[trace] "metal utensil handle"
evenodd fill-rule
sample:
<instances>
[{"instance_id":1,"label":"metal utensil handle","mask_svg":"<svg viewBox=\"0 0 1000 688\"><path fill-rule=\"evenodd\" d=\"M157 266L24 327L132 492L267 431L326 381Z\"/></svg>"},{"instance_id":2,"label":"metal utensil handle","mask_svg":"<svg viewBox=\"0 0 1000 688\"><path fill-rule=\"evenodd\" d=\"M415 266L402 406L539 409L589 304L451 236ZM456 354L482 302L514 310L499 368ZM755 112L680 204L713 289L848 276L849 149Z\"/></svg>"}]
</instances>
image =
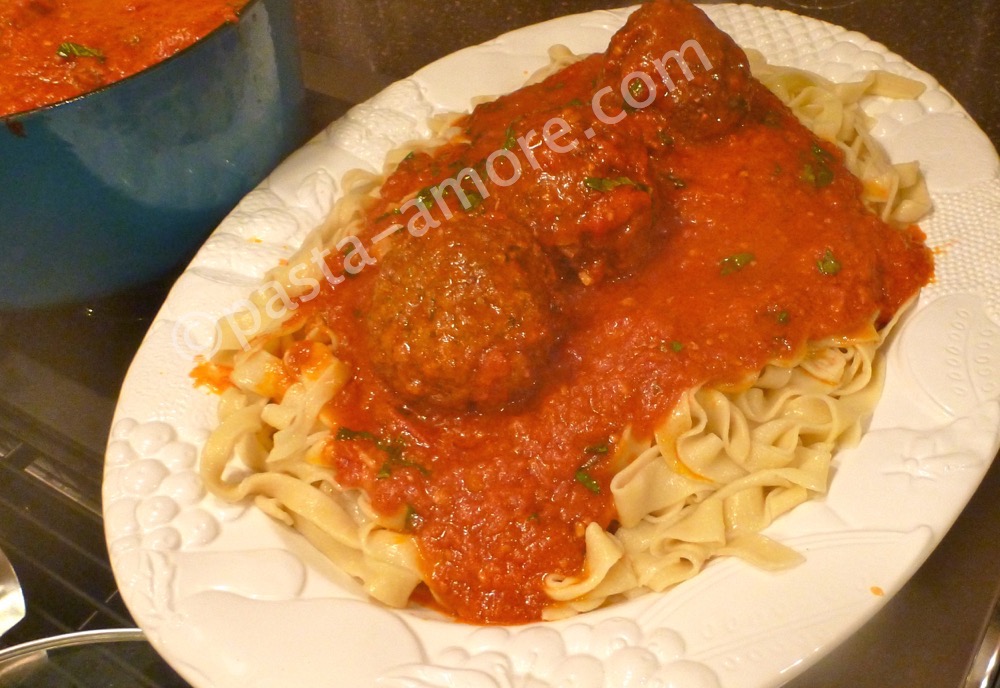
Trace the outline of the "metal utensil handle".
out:
<instances>
[{"instance_id":1,"label":"metal utensil handle","mask_svg":"<svg viewBox=\"0 0 1000 688\"><path fill-rule=\"evenodd\" d=\"M23 590L11 563L4 553L0 550L0 636L14 626L24 618L26 610Z\"/></svg>"},{"instance_id":2,"label":"metal utensil handle","mask_svg":"<svg viewBox=\"0 0 1000 688\"><path fill-rule=\"evenodd\" d=\"M1000 677L1000 597L995 601L991 617L988 622L977 653L973 660L963 688L993 688L999 685Z\"/></svg>"},{"instance_id":3,"label":"metal utensil handle","mask_svg":"<svg viewBox=\"0 0 1000 688\"><path fill-rule=\"evenodd\" d=\"M112 629L84 631L49 637L16 645L0 651L0 666L8 662L15 661L38 652L102 642L110 643L121 642L133 642L146 640L144 632L137 628L124 628L122 629Z\"/></svg>"}]
</instances>

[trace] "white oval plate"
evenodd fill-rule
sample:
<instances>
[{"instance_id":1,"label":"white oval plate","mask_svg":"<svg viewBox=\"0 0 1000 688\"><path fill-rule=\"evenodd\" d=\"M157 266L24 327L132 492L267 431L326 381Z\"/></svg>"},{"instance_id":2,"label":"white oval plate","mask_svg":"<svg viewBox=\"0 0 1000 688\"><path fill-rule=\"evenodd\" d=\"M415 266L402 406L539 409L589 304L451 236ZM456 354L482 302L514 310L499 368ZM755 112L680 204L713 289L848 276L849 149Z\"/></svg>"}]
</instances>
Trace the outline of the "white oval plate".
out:
<instances>
[{"instance_id":1,"label":"white oval plate","mask_svg":"<svg viewBox=\"0 0 1000 688\"><path fill-rule=\"evenodd\" d=\"M867 69L882 68L923 81L929 88L916 102L872 102L877 134L895 160L919 159L927 175L936 209L923 226L938 254L936 276L891 343L886 391L860 446L838 455L830 494L780 519L768 533L805 554L807 563L785 573L767 574L735 561L715 561L697 578L663 594L651 594L563 622L507 628L481 628L454 623L417 611L392 611L367 601L356 586L300 540L252 508L226 505L206 494L195 471L199 449L215 421L215 398L194 389L188 376L195 355L208 351L216 319L234 310L265 271L294 248L329 209L343 172L357 165L379 170L387 149L425 132L424 121L437 110L466 110L473 95L509 92L546 61L547 46L560 41L578 52L602 51L628 10L576 15L532 26L446 57L355 108L285 162L221 224L174 287L135 358L121 393L107 454L104 487L106 530L111 558L124 599L158 651L197 688L385 686L534 688L656 686L759 688L778 685L804 669L871 617L920 565L957 517L981 480L1000 443L1000 270L995 241L1000 204L997 154L986 137L935 80L860 34L783 11L718 4L705 10L743 46L760 49L772 62L808 68L838 81L857 79Z\"/></svg>"}]
</instances>

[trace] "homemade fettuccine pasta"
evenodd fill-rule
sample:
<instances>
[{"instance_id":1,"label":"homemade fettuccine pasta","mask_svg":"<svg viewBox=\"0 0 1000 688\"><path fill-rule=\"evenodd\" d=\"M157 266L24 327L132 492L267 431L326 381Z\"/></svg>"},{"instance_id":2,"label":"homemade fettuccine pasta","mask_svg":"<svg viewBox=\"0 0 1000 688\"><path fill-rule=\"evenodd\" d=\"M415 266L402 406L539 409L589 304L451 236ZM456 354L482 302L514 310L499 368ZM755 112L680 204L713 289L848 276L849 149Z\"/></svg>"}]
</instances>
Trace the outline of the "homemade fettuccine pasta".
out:
<instances>
[{"instance_id":1,"label":"homemade fettuccine pasta","mask_svg":"<svg viewBox=\"0 0 1000 688\"><path fill-rule=\"evenodd\" d=\"M228 501L251 499L271 517L298 531L381 602L399 608L415 601L478 624L558 618L691 578L715 557L735 556L768 570L793 566L802 556L761 533L777 518L827 490L834 451L857 439L882 390L882 346L891 325L932 273L932 259L914 222L930 205L916 166L891 164L871 136L859 103L864 96L916 97L920 85L878 73L857 84L838 84L749 57L687 2L655 0L636 11L602 55L580 56L554 47L552 65L515 93L480 101L468 115L441 116L431 138L393 153L382 174L353 173L330 217L251 299L252 308L223 320L220 351L194 373L220 390L219 425L204 449L200 471L209 490Z\"/></svg>"}]
</instances>

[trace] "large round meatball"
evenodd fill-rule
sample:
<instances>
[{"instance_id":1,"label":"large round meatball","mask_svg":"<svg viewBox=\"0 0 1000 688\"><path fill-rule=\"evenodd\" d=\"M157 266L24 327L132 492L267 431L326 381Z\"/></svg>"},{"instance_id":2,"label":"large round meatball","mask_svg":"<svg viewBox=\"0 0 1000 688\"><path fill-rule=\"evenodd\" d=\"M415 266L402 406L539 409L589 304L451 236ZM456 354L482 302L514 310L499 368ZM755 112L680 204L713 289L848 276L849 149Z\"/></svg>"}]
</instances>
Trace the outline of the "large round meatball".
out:
<instances>
[{"instance_id":1,"label":"large round meatball","mask_svg":"<svg viewBox=\"0 0 1000 688\"><path fill-rule=\"evenodd\" d=\"M556 258L557 264L565 266L587 285L628 274L647 261L659 236L653 221L656 189L652 178L646 146L624 126L602 126L587 108L567 107L554 112L568 127L567 141L572 140L573 149L561 152L544 145L536 145L533 155L536 166L525 165L518 183L495 191L497 201L511 217L531 227L540 243ZM513 128L514 132L542 130L554 111L545 111L522 118Z\"/></svg>"},{"instance_id":2,"label":"large round meatball","mask_svg":"<svg viewBox=\"0 0 1000 688\"><path fill-rule=\"evenodd\" d=\"M556 316L553 293L557 279L553 267L528 228L497 215L474 214L457 216L419 238L400 233L394 244L380 262L365 320L374 369L394 391L413 406L451 411L499 409L528 397L557 337Z\"/></svg>"},{"instance_id":3,"label":"large round meatball","mask_svg":"<svg viewBox=\"0 0 1000 688\"><path fill-rule=\"evenodd\" d=\"M604 82L620 95L628 90L636 102L645 103L650 96L648 84L655 86L655 97L648 106L651 111L663 115L672 133L693 138L711 138L727 132L743 119L748 107L751 78L746 55L730 36L718 29L704 13L686 0L655 0L640 7L612 39L605 57Z\"/></svg>"}]
</instances>

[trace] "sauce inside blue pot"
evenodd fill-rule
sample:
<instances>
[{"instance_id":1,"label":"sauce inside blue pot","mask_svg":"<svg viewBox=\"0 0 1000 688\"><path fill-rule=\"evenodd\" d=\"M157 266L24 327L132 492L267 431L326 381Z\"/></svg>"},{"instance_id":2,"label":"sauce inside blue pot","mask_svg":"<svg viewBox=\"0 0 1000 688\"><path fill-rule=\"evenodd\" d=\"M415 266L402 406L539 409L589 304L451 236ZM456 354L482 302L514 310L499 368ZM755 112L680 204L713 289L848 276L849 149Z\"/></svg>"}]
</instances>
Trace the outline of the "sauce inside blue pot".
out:
<instances>
[{"instance_id":1,"label":"sauce inside blue pot","mask_svg":"<svg viewBox=\"0 0 1000 688\"><path fill-rule=\"evenodd\" d=\"M78 98L4 118L0 142L0 308L23 308L81 301L107 295L163 277L183 265L233 206L304 139L304 96L291 3L286 0L250 0L235 22L223 25L193 45L146 70Z\"/></svg>"}]
</instances>

